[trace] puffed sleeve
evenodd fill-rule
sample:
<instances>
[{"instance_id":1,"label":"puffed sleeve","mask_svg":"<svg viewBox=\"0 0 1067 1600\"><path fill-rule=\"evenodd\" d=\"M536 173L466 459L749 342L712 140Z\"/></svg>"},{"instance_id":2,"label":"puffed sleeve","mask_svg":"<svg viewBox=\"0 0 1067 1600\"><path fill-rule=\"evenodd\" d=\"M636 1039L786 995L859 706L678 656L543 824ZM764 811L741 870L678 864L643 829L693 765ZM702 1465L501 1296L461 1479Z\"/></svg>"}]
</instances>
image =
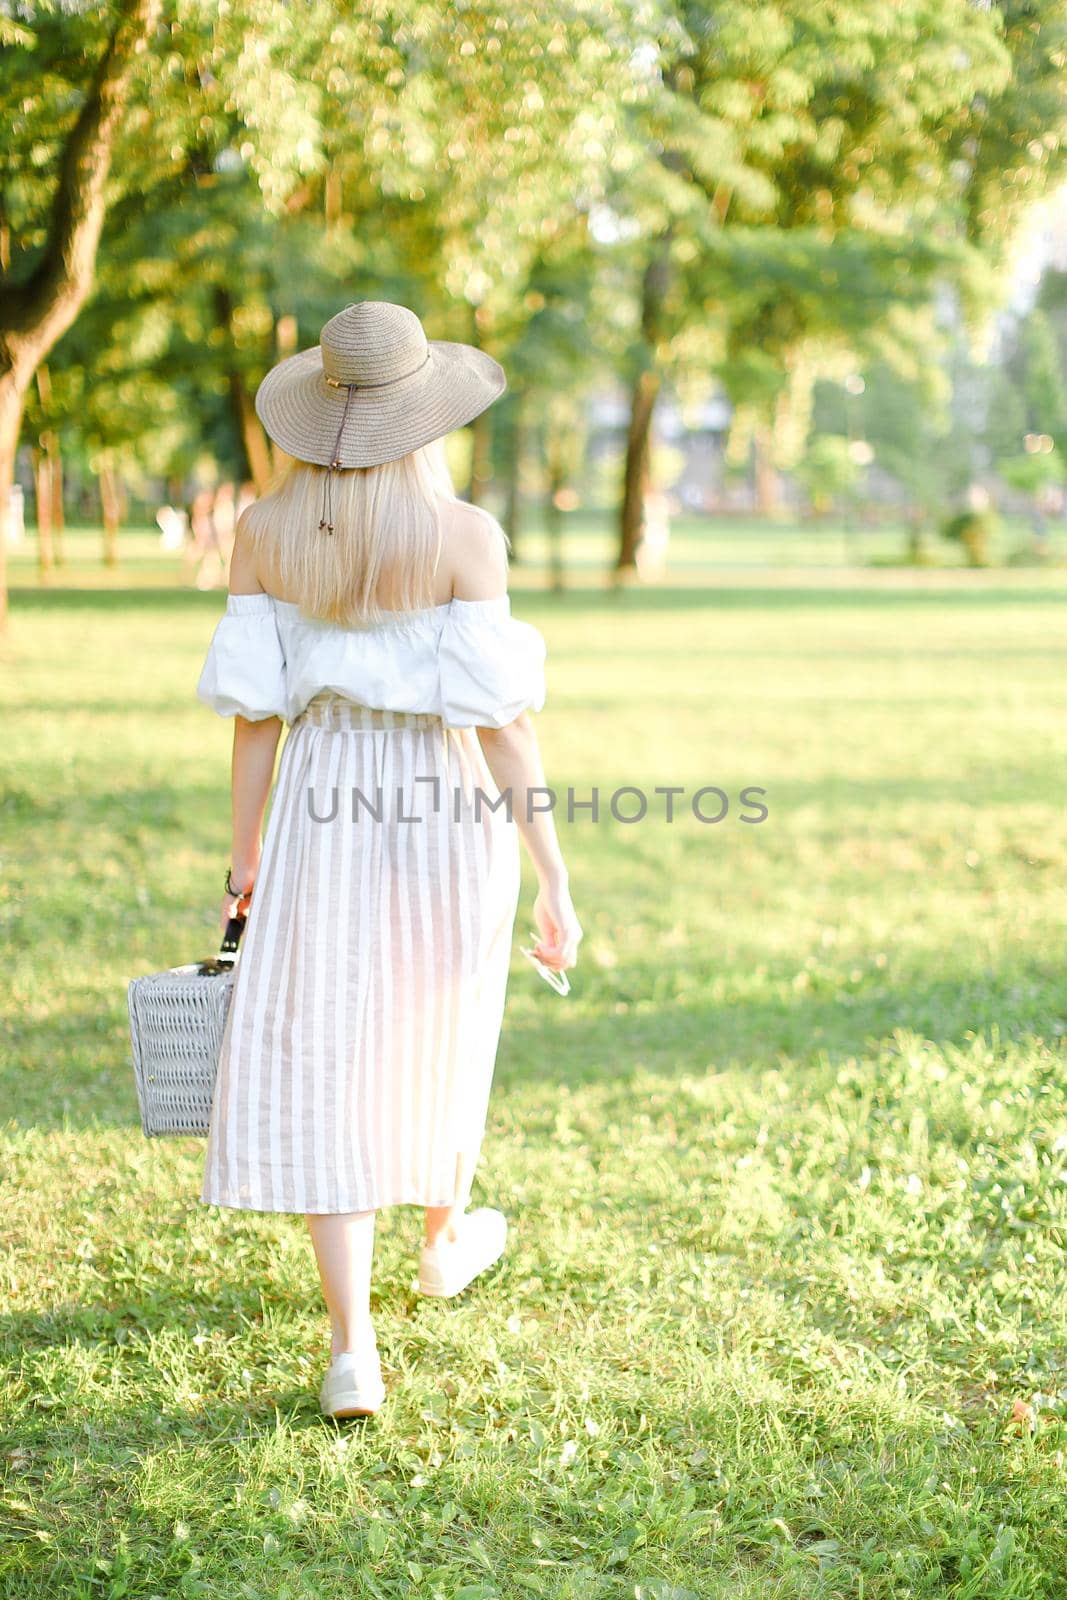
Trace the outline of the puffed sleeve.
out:
<instances>
[{"instance_id":1,"label":"puffed sleeve","mask_svg":"<svg viewBox=\"0 0 1067 1600\"><path fill-rule=\"evenodd\" d=\"M487 601L452 600L441 633L439 656L442 714L446 726L502 727L527 710L540 711L544 705L546 644L540 632L532 625L511 617L510 596L506 594Z\"/></svg>"},{"instance_id":2,"label":"puffed sleeve","mask_svg":"<svg viewBox=\"0 0 1067 1600\"><path fill-rule=\"evenodd\" d=\"M197 697L221 716L239 715L253 722L276 716L287 719L286 661L272 596L265 593L228 595L225 612L217 623L197 685Z\"/></svg>"}]
</instances>

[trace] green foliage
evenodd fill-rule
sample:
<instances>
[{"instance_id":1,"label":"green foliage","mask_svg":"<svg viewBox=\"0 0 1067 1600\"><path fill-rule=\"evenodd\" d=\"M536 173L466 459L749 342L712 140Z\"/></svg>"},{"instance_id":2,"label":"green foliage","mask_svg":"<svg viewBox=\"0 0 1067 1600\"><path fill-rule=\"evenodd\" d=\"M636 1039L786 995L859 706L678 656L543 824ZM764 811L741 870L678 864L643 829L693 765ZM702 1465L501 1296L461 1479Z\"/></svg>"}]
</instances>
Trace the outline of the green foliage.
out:
<instances>
[{"instance_id":1,"label":"green foliage","mask_svg":"<svg viewBox=\"0 0 1067 1600\"><path fill-rule=\"evenodd\" d=\"M991 543L998 530L999 520L995 512L988 510L983 511L965 510L948 519L943 525L941 531L943 537L960 543L966 551L969 563L973 566L986 566L989 561Z\"/></svg>"},{"instance_id":2,"label":"green foliage","mask_svg":"<svg viewBox=\"0 0 1067 1600\"><path fill-rule=\"evenodd\" d=\"M1046 452L1025 453L999 461L996 466L1004 481L1027 494L1036 495L1044 488L1067 483L1067 463L1059 449Z\"/></svg>"},{"instance_id":3,"label":"green foliage","mask_svg":"<svg viewBox=\"0 0 1067 1600\"><path fill-rule=\"evenodd\" d=\"M918 501L933 503L964 484L977 465L954 414L944 423L932 371L939 360L956 388L961 330L932 309L950 304L972 335L1004 290L1000 271L1024 211L1064 170L1066 3L982 7L965 0L819 6L797 0L756 11L745 1L666 0L644 9L619 0L563 10L516 5L494 12L421 0L399 7L251 0L168 0L118 135L95 296L51 356L48 406L31 397L26 438L58 429L69 461L112 449L135 471L186 474L208 453L228 475L246 472L254 446L248 399L280 353L311 344L337 304L368 296L402 300L423 315L432 335L484 345L506 364L512 384L498 414L505 444L521 421L532 435L559 433L560 396L578 415L591 384L657 367L680 385L718 380L739 409L736 441L758 437L765 460L789 468L800 456L819 379L890 368L933 415L907 428L895 414L872 445ZM0 106L8 136L0 153L0 211L11 286L23 282L40 258L62 152L117 14L115 6L32 5L5 23ZM987 425L994 459L1017 453L1016 421L1058 438L1067 421L1059 358L1067 333L1051 302L1024 325L1017 370Z\"/></svg>"},{"instance_id":4,"label":"green foliage","mask_svg":"<svg viewBox=\"0 0 1067 1600\"><path fill-rule=\"evenodd\" d=\"M987 409L982 438L991 459L998 463L1017 454L1020 450L1027 430L1027 414L1026 405L1013 372L1007 364L998 364L990 374Z\"/></svg>"},{"instance_id":5,"label":"green foliage","mask_svg":"<svg viewBox=\"0 0 1067 1600\"><path fill-rule=\"evenodd\" d=\"M1027 427L1030 432L1050 435L1062 444L1067 444L1067 386L1064 381L1060 357L1050 319L1040 308L1034 308L1026 318L1020 331L1019 354L1022 373L1021 388L1027 411Z\"/></svg>"},{"instance_id":6,"label":"green foliage","mask_svg":"<svg viewBox=\"0 0 1067 1600\"><path fill-rule=\"evenodd\" d=\"M969 103L962 98L954 113L944 117L937 132L946 170L955 179L956 213L969 241L979 249L991 269L982 283L964 284L965 300L974 316L983 317L1004 287L1002 275L1010 262L1011 247L1026 211L1062 175L1067 154L1067 105L1063 68L1067 53L1067 9L1062 0L1011 0L987 8L987 18L999 35L1010 69L991 82L978 84L978 99Z\"/></svg>"},{"instance_id":7,"label":"green foliage","mask_svg":"<svg viewBox=\"0 0 1067 1600\"><path fill-rule=\"evenodd\" d=\"M1050 6L1051 46L1038 47L996 9L971 5L816 8L798 2L755 17L748 6L679 5L676 14L682 28L665 51L664 98L677 113L657 195L667 218L672 260L685 288L662 296L660 326L683 361L721 344L715 366L733 402L750 415L748 434L771 428L776 462L790 465L798 453L797 422L809 412L811 383L835 368L887 362L903 373L930 362L948 343L928 315L934 289L952 286L972 320L993 304L999 287L987 266L1016 217L1012 201L1018 162L992 161L983 140L986 122L1033 131L1028 176L1031 196L1060 170L1064 142L1044 137L1050 119L1061 126L1067 99L1055 75L1055 42L1066 8ZM682 337L688 315L715 326L702 342ZM968 209L978 187L984 197L981 211Z\"/></svg>"},{"instance_id":8,"label":"green foliage","mask_svg":"<svg viewBox=\"0 0 1067 1600\"><path fill-rule=\"evenodd\" d=\"M826 511L842 495L853 490L860 476L860 469L850 453L849 440L841 435L824 433L817 434L810 440L804 456L795 469L795 475L807 492L816 511Z\"/></svg>"},{"instance_id":9,"label":"green foliage","mask_svg":"<svg viewBox=\"0 0 1067 1600\"><path fill-rule=\"evenodd\" d=\"M9 19L0 69L0 122L5 132L0 144L0 202L10 260L3 274L9 285L26 281L40 257L54 200L55 176L64 142L75 124L92 71L104 53L114 17L113 7L104 5L68 7L57 4L38 4L22 8L17 24Z\"/></svg>"},{"instance_id":10,"label":"green foliage","mask_svg":"<svg viewBox=\"0 0 1067 1600\"><path fill-rule=\"evenodd\" d=\"M584 218L596 197L640 28L620 36L612 13L576 15L566 22L524 7L494 21L421 3L396 12L362 13L326 0L302 9L298 26L291 7L272 0L238 0L222 8L187 0L174 6L167 33L142 64L142 100L120 136L93 317L54 351L53 415L30 422L59 424L70 441L121 446L158 470L186 469L205 441L229 469L243 468L239 394L252 392L277 355L281 319L294 317L298 345L311 345L340 300L393 297L416 307L434 334L517 352L516 378L534 366L548 389L562 380L548 358L554 338L570 380L583 353L574 336L591 275L581 258ZM40 175L30 203L7 207L16 276L29 266L51 202L60 146L91 72L95 36L88 22L66 38L68 80L7 78L11 99L33 103L10 154L11 172L34 150ZM568 339L530 324L561 301L552 276L572 289L561 317ZM56 33L42 16L33 54L40 59ZM102 11L93 23L102 40L107 17Z\"/></svg>"}]
</instances>

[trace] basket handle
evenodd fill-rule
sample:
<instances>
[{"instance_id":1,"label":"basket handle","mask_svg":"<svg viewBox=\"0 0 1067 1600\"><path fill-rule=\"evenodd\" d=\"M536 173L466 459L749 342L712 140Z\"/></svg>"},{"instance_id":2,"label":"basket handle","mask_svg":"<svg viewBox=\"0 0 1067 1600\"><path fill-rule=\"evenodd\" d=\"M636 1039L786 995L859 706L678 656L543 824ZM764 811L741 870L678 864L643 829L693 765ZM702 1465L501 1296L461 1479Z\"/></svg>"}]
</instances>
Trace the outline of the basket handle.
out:
<instances>
[{"instance_id":1,"label":"basket handle","mask_svg":"<svg viewBox=\"0 0 1067 1600\"><path fill-rule=\"evenodd\" d=\"M217 958L220 964L227 966L232 966L236 956L241 936L245 926L247 918L246 914L242 913L233 916L228 920Z\"/></svg>"}]
</instances>

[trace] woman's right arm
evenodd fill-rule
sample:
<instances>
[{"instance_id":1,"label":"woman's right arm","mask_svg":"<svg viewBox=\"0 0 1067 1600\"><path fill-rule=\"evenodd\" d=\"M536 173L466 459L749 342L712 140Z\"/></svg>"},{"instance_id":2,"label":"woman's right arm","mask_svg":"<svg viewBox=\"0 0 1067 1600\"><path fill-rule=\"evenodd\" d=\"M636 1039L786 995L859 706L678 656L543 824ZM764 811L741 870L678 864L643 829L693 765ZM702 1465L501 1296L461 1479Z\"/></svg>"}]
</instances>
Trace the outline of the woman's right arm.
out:
<instances>
[{"instance_id":1,"label":"woman's right arm","mask_svg":"<svg viewBox=\"0 0 1067 1600\"><path fill-rule=\"evenodd\" d=\"M527 711L502 727L477 726L477 734L490 772L501 794L511 790L511 812L536 872L539 889L534 905L534 917L540 937L534 951L545 965L557 970L576 966L578 945L583 936L570 896L568 872L561 851L551 811L546 808L547 788L537 735ZM488 600L507 591L507 549L497 525L478 511L460 507L456 509L464 522L448 527L443 555L452 576L453 596L459 599ZM529 790L542 792L528 800Z\"/></svg>"},{"instance_id":2,"label":"woman's right arm","mask_svg":"<svg viewBox=\"0 0 1067 1600\"><path fill-rule=\"evenodd\" d=\"M546 808L547 788L537 735L527 711L501 728L478 727L477 733L489 770L501 794L510 792L510 809L538 877L539 891L534 903L534 917L540 937L534 951L545 965L557 970L576 966L578 945L583 935L570 896L568 874L559 844L551 811Z\"/></svg>"}]
</instances>

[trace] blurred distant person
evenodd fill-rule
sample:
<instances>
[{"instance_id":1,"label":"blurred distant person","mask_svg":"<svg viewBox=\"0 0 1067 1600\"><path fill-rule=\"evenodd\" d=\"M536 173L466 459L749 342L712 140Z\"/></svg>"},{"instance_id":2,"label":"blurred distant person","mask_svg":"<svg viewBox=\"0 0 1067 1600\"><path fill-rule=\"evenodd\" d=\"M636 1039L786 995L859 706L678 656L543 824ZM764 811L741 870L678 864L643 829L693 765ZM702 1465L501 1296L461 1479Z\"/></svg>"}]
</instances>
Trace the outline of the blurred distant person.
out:
<instances>
[{"instance_id":1,"label":"blurred distant person","mask_svg":"<svg viewBox=\"0 0 1067 1600\"><path fill-rule=\"evenodd\" d=\"M197 589L215 589L224 579L225 571L216 530L213 512L215 496L211 489L203 489L194 494L190 514L190 526L192 537L192 558L195 575L194 579Z\"/></svg>"},{"instance_id":2,"label":"blurred distant person","mask_svg":"<svg viewBox=\"0 0 1067 1600\"><path fill-rule=\"evenodd\" d=\"M1044 560L1048 558L1051 549L1050 520L1062 518L1064 509L1065 499L1062 487L1054 482L1040 486L1035 497L1035 506L1036 512L1033 522L1033 550L1037 559Z\"/></svg>"},{"instance_id":3,"label":"blurred distant person","mask_svg":"<svg viewBox=\"0 0 1067 1600\"><path fill-rule=\"evenodd\" d=\"M236 491L233 481L224 481L216 490L212 506L212 517L217 545L223 566L228 569L233 548L236 525Z\"/></svg>"},{"instance_id":4,"label":"blurred distant person","mask_svg":"<svg viewBox=\"0 0 1067 1600\"><path fill-rule=\"evenodd\" d=\"M189 519L187 511L168 505L161 506L157 511L155 521L160 530L160 545L163 550L169 552L181 552L186 543L189 532Z\"/></svg>"},{"instance_id":5,"label":"blurred distant person","mask_svg":"<svg viewBox=\"0 0 1067 1600\"><path fill-rule=\"evenodd\" d=\"M670 500L664 492L652 489L645 497L641 534L635 554L635 564L642 581L653 581L662 577L666 569L670 535Z\"/></svg>"}]
</instances>

